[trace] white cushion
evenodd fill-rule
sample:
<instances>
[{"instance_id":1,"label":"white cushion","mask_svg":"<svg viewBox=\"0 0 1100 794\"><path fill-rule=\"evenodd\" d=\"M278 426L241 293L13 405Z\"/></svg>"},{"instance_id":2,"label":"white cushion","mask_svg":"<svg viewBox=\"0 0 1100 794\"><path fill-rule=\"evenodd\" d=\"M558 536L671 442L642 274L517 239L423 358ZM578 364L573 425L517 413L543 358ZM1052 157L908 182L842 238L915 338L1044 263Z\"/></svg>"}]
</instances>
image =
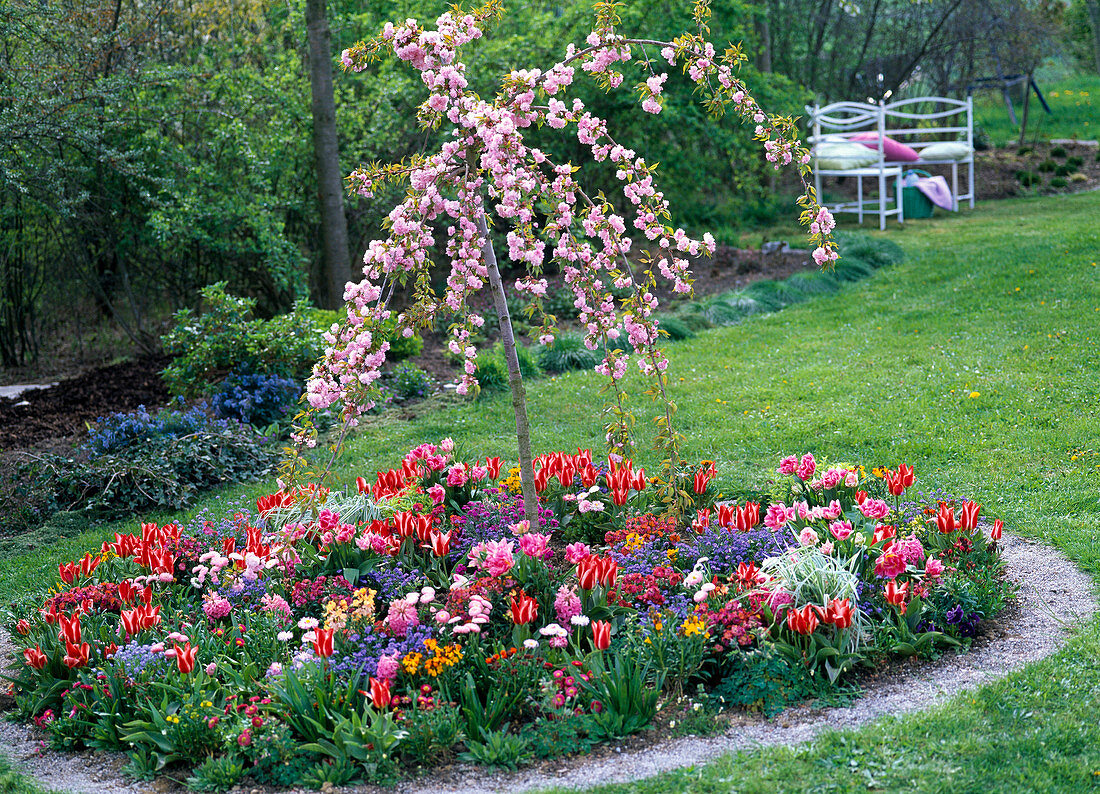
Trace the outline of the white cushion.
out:
<instances>
[{"instance_id":1,"label":"white cushion","mask_svg":"<svg viewBox=\"0 0 1100 794\"><path fill-rule=\"evenodd\" d=\"M945 142L932 144L919 150L920 158L927 161L939 160L958 161L966 158L973 153L973 148L964 142Z\"/></svg>"},{"instance_id":2,"label":"white cushion","mask_svg":"<svg viewBox=\"0 0 1100 794\"><path fill-rule=\"evenodd\" d=\"M848 170L862 168L878 162L879 158L878 152L860 144L856 143L846 142L842 143L826 143L819 146L816 151L817 166L821 169L828 170Z\"/></svg>"}]
</instances>

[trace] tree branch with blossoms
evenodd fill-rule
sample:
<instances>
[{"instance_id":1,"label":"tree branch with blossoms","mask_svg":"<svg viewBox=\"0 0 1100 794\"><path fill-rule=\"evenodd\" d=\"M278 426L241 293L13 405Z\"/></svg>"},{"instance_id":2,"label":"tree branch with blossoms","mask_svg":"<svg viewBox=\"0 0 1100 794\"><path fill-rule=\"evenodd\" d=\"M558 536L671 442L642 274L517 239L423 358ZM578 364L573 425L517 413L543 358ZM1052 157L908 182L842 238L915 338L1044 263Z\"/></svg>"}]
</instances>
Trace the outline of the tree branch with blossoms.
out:
<instances>
[{"instance_id":1,"label":"tree branch with blossoms","mask_svg":"<svg viewBox=\"0 0 1100 794\"><path fill-rule=\"evenodd\" d=\"M493 0L467 14L455 7L438 18L434 30L409 19L343 52L344 68L359 72L389 52L417 69L429 94L416 113L424 128L450 128L437 152L396 164L363 166L348 178L352 189L369 198L386 182L408 182L406 196L384 220L385 238L371 241L364 256L363 281L346 285L347 318L324 335L328 347L307 386L307 399L314 410L341 403L346 429L374 405L375 389L388 348L381 328L391 315L384 288L413 283L413 301L395 320L404 335L431 324L440 311L454 315L449 350L464 361L459 394L476 388L477 349L470 340L485 319L470 308L470 297L489 284L499 316L516 417L525 512L532 521L537 507L526 405L504 287L489 231L495 217L506 227L507 257L527 271L514 285L543 319L538 342L552 344L556 329L541 307L548 283L542 274L549 256L574 294L588 349L606 351L596 371L608 378L611 397L605 429L610 454L625 454L631 449L633 424L622 383L631 359L655 384L648 392L661 406L656 443L663 456L664 486L674 492L682 438L674 428L675 406L670 398L653 291L659 275L681 294L692 291L688 257L714 253L716 243L708 233L697 241L673 226L669 204L654 182L655 167L612 138L605 123L569 92L578 66L607 91L619 87L625 78L618 65L632 62L632 48L642 49L644 78L635 85L644 113L661 113L667 73L658 74L644 47L655 47L669 67L679 66L714 117L732 111L752 125L766 157L777 168L794 163L803 187L801 222L808 227L816 263L826 266L837 258L830 213L819 205L808 180L810 154L797 139L793 119L766 115L735 74L745 55L733 45L719 55L708 40L709 0L694 2L696 29L668 41L620 36L619 2L597 2L595 24L582 50L570 43L562 60L547 69L515 70L505 76L495 97L488 101L470 90L460 52L503 12L499 1ZM555 162L525 139L525 131L544 126L575 136L596 162L611 161L627 208L621 214L604 194L589 197L575 178L579 166ZM434 293L428 273L442 233L451 270L442 297ZM645 270L636 274L629 257L635 245L627 227L641 234L648 249L638 258ZM311 443L307 426L295 438L299 446ZM627 293L617 304L611 288Z\"/></svg>"}]
</instances>

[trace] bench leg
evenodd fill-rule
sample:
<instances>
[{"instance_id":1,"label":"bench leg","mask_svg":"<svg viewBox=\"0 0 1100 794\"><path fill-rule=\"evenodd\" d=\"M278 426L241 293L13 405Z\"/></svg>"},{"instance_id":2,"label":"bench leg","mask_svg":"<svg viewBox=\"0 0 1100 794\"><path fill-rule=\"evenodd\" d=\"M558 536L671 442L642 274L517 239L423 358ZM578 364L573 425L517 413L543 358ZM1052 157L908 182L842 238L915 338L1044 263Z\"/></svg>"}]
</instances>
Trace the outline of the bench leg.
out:
<instances>
[{"instance_id":1,"label":"bench leg","mask_svg":"<svg viewBox=\"0 0 1100 794\"><path fill-rule=\"evenodd\" d=\"M953 211L957 212L959 208L958 195L958 163L952 163L952 187Z\"/></svg>"},{"instance_id":2,"label":"bench leg","mask_svg":"<svg viewBox=\"0 0 1100 794\"><path fill-rule=\"evenodd\" d=\"M903 183L903 182L900 170L896 178L896 207L898 214L898 220L899 224L904 224Z\"/></svg>"},{"instance_id":3,"label":"bench leg","mask_svg":"<svg viewBox=\"0 0 1100 794\"><path fill-rule=\"evenodd\" d=\"M976 194L974 176L974 165L973 158L972 156L968 166L968 177L969 199L969 205L972 210L975 205L975 196Z\"/></svg>"},{"instance_id":4,"label":"bench leg","mask_svg":"<svg viewBox=\"0 0 1100 794\"><path fill-rule=\"evenodd\" d=\"M884 174L880 171L878 178L878 186L879 192L878 196L880 225L880 231L884 231L886 227L886 179Z\"/></svg>"},{"instance_id":5,"label":"bench leg","mask_svg":"<svg viewBox=\"0 0 1100 794\"><path fill-rule=\"evenodd\" d=\"M857 206L858 220L861 226L864 219L863 203L862 176L857 176Z\"/></svg>"}]
</instances>

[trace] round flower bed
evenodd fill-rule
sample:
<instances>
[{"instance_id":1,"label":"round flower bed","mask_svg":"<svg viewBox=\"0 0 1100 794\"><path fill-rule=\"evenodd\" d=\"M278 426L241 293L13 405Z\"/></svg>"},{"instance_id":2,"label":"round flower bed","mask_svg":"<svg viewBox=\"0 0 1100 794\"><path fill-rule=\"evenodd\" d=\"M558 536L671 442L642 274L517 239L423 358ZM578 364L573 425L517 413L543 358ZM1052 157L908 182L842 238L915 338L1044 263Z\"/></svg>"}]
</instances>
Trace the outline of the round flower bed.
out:
<instances>
[{"instance_id":1,"label":"round flower bed","mask_svg":"<svg viewBox=\"0 0 1100 794\"><path fill-rule=\"evenodd\" d=\"M499 458L462 463L447 440L413 449L400 466L341 493L318 487L282 491L258 500L257 513L198 519L188 526L144 524L140 535L117 535L97 552L58 567L60 580L37 612L20 617L13 630L24 654L13 680L18 707L63 745L125 749L131 774L147 778L170 768L199 790L225 790L245 778L276 786L385 779L452 758L511 767L533 758L584 751L600 741L645 730L665 702L681 709L684 692L696 692L684 718L699 723L719 704L773 712L793 701L830 692L858 667L876 665L891 655L922 656L966 642L1011 596L998 552L1001 522L985 523L979 505L943 494L906 498L915 478L910 467L870 472L848 463L821 467L811 455L785 458L777 469L786 482L767 499L721 502L709 461L683 476L680 498L693 504L690 524L663 510L653 479L624 459L595 461L589 451L544 455L537 460L538 526L525 520L516 469L504 472Z\"/></svg>"}]
</instances>

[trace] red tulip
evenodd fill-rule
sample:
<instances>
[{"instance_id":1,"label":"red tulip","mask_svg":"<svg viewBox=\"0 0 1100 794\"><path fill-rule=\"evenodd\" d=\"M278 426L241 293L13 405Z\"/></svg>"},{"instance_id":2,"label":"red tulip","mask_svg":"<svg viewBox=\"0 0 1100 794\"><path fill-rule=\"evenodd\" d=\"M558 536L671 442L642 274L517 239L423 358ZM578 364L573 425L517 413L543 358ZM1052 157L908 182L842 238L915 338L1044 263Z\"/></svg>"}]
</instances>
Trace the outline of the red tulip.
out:
<instances>
[{"instance_id":1,"label":"red tulip","mask_svg":"<svg viewBox=\"0 0 1100 794\"><path fill-rule=\"evenodd\" d=\"M391 701L390 687L391 683L389 679L378 679L371 676L369 680L371 702L373 707L377 709L382 709L388 706Z\"/></svg>"},{"instance_id":2,"label":"red tulip","mask_svg":"<svg viewBox=\"0 0 1100 794\"><path fill-rule=\"evenodd\" d=\"M432 531L429 537L430 543L425 547L430 549L437 557L445 557L449 552L449 548L451 540L452 532L445 533Z\"/></svg>"},{"instance_id":3,"label":"red tulip","mask_svg":"<svg viewBox=\"0 0 1100 794\"><path fill-rule=\"evenodd\" d=\"M736 572L736 577L739 589L743 589L747 590L755 587L759 580L759 569L754 562L739 562Z\"/></svg>"},{"instance_id":4,"label":"red tulip","mask_svg":"<svg viewBox=\"0 0 1100 794\"><path fill-rule=\"evenodd\" d=\"M580 470L582 484L585 488L589 488L596 484L598 477L598 473L594 466L589 462L584 465Z\"/></svg>"},{"instance_id":5,"label":"red tulip","mask_svg":"<svg viewBox=\"0 0 1100 794\"><path fill-rule=\"evenodd\" d=\"M907 488L912 486L915 481L915 477L913 467L907 464L900 464L898 470L898 475L903 485Z\"/></svg>"},{"instance_id":6,"label":"red tulip","mask_svg":"<svg viewBox=\"0 0 1100 794\"><path fill-rule=\"evenodd\" d=\"M829 604L827 608L819 611L823 622L829 624L834 625L839 629L845 629L851 626L853 617L853 613L849 599L833 599Z\"/></svg>"},{"instance_id":7,"label":"red tulip","mask_svg":"<svg viewBox=\"0 0 1100 794\"><path fill-rule=\"evenodd\" d=\"M45 665L47 661L47 656L42 652L41 647L37 645L33 648L24 649L23 653L27 665L36 670L41 670Z\"/></svg>"},{"instance_id":8,"label":"red tulip","mask_svg":"<svg viewBox=\"0 0 1100 794\"><path fill-rule=\"evenodd\" d=\"M891 525L878 525L875 530L872 537L872 545L877 544L882 541L892 539L896 537L896 529ZM887 544L884 548L888 548L890 544Z\"/></svg>"},{"instance_id":9,"label":"red tulip","mask_svg":"<svg viewBox=\"0 0 1100 794\"><path fill-rule=\"evenodd\" d=\"M15 627L18 633L25 636L30 633L30 626L29 622L25 619L21 619L17 622Z\"/></svg>"},{"instance_id":10,"label":"red tulip","mask_svg":"<svg viewBox=\"0 0 1100 794\"><path fill-rule=\"evenodd\" d=\"M582 590L590 590L597 586L599 580L598 559L594 554L580 561L577 566L577 570L579 581L579 585Z\"/></svg>"},{"instance_id":11,"label":"red tulip","mask_svg":"<svg viewBox=\"0 0 1100 794\"><path fill-rule=\"evenodd\" d=\"M88 663L90 648L88 643L75 644L70 642L66 642L66 654L63 660L64 664L70 668L78 668L83 666Z\"/></svg>"},{"instance_id":12,"label":"red tulip","mask_svg":"<svg viewBox=\"0 0 1100 794\"><path fill-rule=\"evenodd\" d=\"M356 478L356 482L357 490L359 494L366 494L370 489L367 480L361 476Z\"/></svg>"},{"instance_id":13,"label":"red tulip","mask_svg":"<svg viewBox=\"0 0 1100 794\"><path fill-rule=\"evenodd\" d=\"M91 575L101 562L101 558L98 556L92 557L90 553L86 553L80 562L80 570L83 576L88 577Z\"/></svg>"},{"instance_id":14,"label":"red tulip","mask_svg":"<svg viewBox=\"0 0 1100 794\"><path fill-rule=\"evenodd\" d=\"M739 531L746 532L756 526L759 522L760 507L759 503L751 502L747 502L744 507L737 507L737 514L736 523Z\"/></svg>"},{"instance_id":15,"label":"red tulip","mask_svg":"<svg viewBox=\"0 0 1100 794\"><path fill-rule=\"evenodd\" d=\"M498 478L502 465L502 461L500 457L495 457L489 458L487 457L485 461L485 466L488 471L489 477L494 480Z\"/></svg>"},{"instance_id":16,"label":"red tulip","mask_svg":"<svg viewBox=\"0 0 1100 794\"><path fill-rule=\"evenodd\" d=\"M550 472L549 468L544 466L544 467L534 472L534 484L537 493L541 493L545 490L549 483L550 477Z\"/></svg>"},{"instance_id":17,"label":"red tulip","mask_svg":"<svg viewBox=\"0 0 1100 794\"><path fill-rule=\"evenodd\" d=\"M112 642L105 646L103 654L105 658L111 657L116 653L118 649L118 644Z\"/></svg>"},{"instance_id":18,"label":"red tulip","mask_svg":"<svg viewBox=\"0 0 1100 794\"><path fill-rule=\"evenodd\" d=\"M724 505L717 505L717 522L720 527L728 528L734 525L737 519L737 514L738 510L736 506Z\"/></svg>"},{"instance_id":19,"label":"red tulip","mask_svg":"<svg viewBox=\"0 0 1100 794\"><path fill-rule=\"evenodd\" d=\"M941 504L940 508L935 520L940 533L947 534L951 533L957 530L954 511L946 504Z\"/></svg>"},{"instance_id":20,"label":"red tulip","mask_svg":"<svg viewBox=\"0 0 1100 794\"><path fill-rule=\"evenodd\" d=\"M901 472L894 472L890 470L886 470L885 477L887 485L887 489L890 494L896 496L901 496L906 489Z\"/></svg>"},{"instance_id":21,"label":"red tulip","mask_svg":"<svg viewBox=\"0 0 1100 794\"><path fill-rule=\"evenodd\" d=\"M694 492L701 495L705 492L710 481L716 477L716 468L714 462L705 461L699 470L695 473L693 485Z\"/></svg>"},{"instance_id":22,"label":"red tulip","mask_svg":"<svg viewBox=\"0 0 1100 794\"><path fill-rule=\"evenodd\" d=\"M69 562L58 565L60 580L65 584L70 586L75 581L79 568L75 562Z\"/></svg>"},{"instance_id":23,"label":"red tulip","mask_svg":"<svg viewBox=\"0 0 1100 794\"><path fill-rule=\"evenodd\" d=\"M192 647L188 640L182 648L178 643L174 643L173 647L175 651L175 659L178 669L181 674L186 674L191 673L194 668L197 651L197 647Z\"/></svg>"},{"instance_id":24,"label":"red tulip","mask_svg":"<svg viewBox=\"0 0 1100 794\"><path fill-rule=\"evenodd\" d=\"M118 593L120 598L123 602L128 604L132 602L137 591L137 587L129 580L125 580L119 583L118 588Z\"/></svg>"},{"instance_id":25,"label":"red tulip","mask_svg":"<svg viewBox=\"0 0 1100 794\"><path fill-rule=\"evenodd\" d=\"M317 656L324 658L330 657L334 653L333 640L335 629L321 629L319 628L315 630L316 637L313 643L313 648Z\"/></svg>"},{"instance_id":26,"label":"red tulip","mask_svg":"<svg viewBox=\"0 0 1100 794\"><path fill-rule=\"evenodd\" d=\"M617 577L618 563L610 557L599 558L596 564L599 584L606 588L610 588L614 586Z\"/></svg>"},{"instance_id":27,"label":"red tulip","mask_svg":"<svg viewBox=\"0 0 1100 794\"><path fill-rule=\"evenodd\" d=\"M68 618L63 615L59 615L58 619L60 627L59 640L76 645L81 644L81 626L79 616L75 615L71 618Z\"/></svg>"},{"instance_id":28,"label":"red tulip","mask_svg":"<svg viewBox=\"0 0 1100 794\"><path fill-rule=\"evenodd\" d=\"M1000 519L995 519L990 535L992 540L1000 540L1002 536L1003 526L1003 521Z\"/></svg>"},{"instance_id":29,"label":"red tulip","mask_svg":"<svg viewBox=\"0 0 1100 794\"><path fill-rule=\"evenodd\" d=\"M891 580L886 583L885 590L885 597L888 603L900 607L900 611L903 615L906 610L906 603L905 603L909 588L909 583L898 584L896 580Z\"/></svg>"},{"instance_id":30,"label":"red tulip","mask_svg":"<svg viewBox=\"0 0 1100 794\"><path fill-rule=\"evenodd\" d=\"M536 600L520 591L518 598L514 597L511 600L511 616L515 625L524 625L533 621L537 618L538 610L538 604Z\"/></svg>"},{"instance_id":31,"label":"red tulip","mask_svg":"<svg viewBox=\"0 0 1100 794\"><path fill-rule=\"evenodd\" d=\"M960 529L967 532L972 532L976 528L979 514L982 506L971 501L966 501L961 506L959 524Z\"/></svg>"},{"instance_id":32,"label":"red tulip","mask_svg":"<svg viewBox=\"0 0 1100 794\"><path fill-rule=\"evenodd\" d=\"M855 495L855 499L856 503L862 505L864 501L868 498L867 492L862 490L857 490Z\"/></svg>"},{"instance_id":33,"label":"red tulip","mask_svg":"<svg viewBox=\"0 0 1100 794\"><path fill-rule=\"evenodd\" d=\"M610 644L610 634L611 624L606 621L600 620L592 623L593 644L596 649L602 651L607 650Z\"/></svg>"},{"instance_id":34,"label":"red tulip","mask_svg":"<svg viewBox=\"0 0 1100 794\"><path fill-rule=\"evenodd\" d=\"M812 605L807 605L801 610L790 609L787 614L787 624L790 629L796 633L806 635L810 635L817 627L819 622Z\"/></svg>"}]
</instances>

